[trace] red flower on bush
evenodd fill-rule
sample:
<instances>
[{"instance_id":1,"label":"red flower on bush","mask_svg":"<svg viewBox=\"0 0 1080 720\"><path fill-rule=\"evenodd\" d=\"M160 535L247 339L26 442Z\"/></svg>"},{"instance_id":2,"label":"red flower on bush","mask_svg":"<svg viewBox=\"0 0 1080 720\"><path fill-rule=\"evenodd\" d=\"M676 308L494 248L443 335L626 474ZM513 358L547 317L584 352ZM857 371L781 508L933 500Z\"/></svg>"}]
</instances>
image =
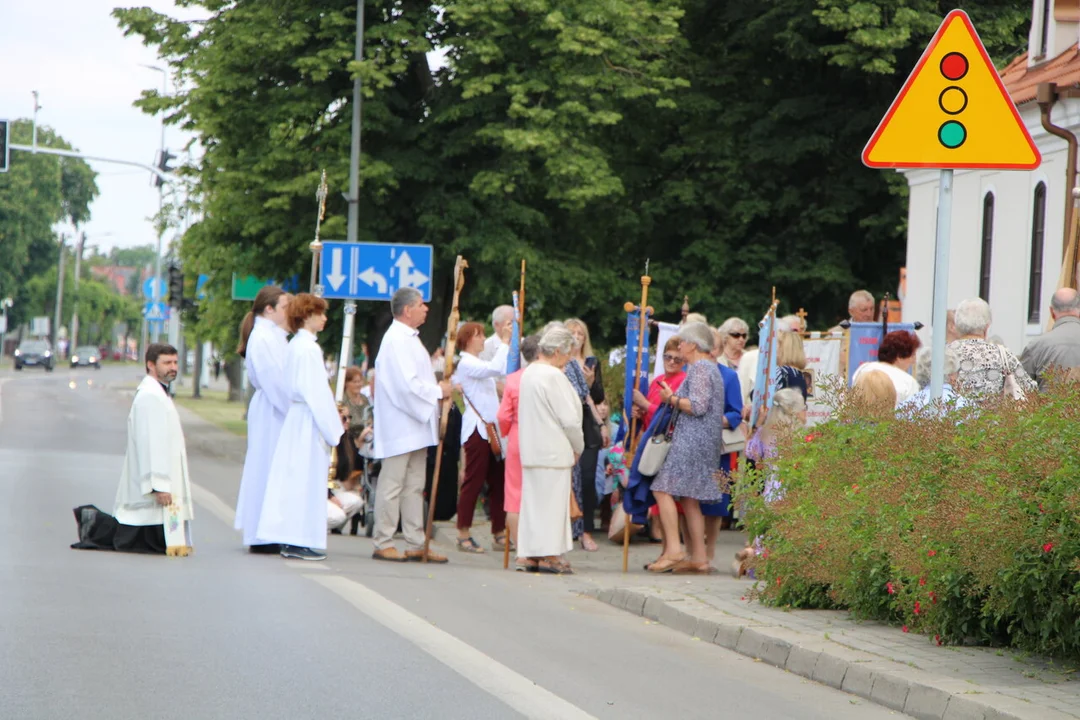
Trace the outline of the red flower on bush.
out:
<instances>
[{"instance_id":1,"label":"red flower on bush","mask_svg":"<svg viewBox=\"0 0 1080 720\"><path fill-rule=\"evenodd\" d=\"M924 586L926 585L926 581L925 577L923 577L919 579L919 584L920 586Z\"/></svg>"},{"instance_id":2,"label":"red flower on bush","mask_svg":"<svg viewBox=\"0 0 1080 720\"><path fill-rule=\"evenodd\" d=\"M781 585L782 577L777 577L776 581L776 585L779 587Z\"/></svg>"},{"instance_id":3,"label":"red flower on bush","mask_svg":"<svg viewBox=\"0 0 1080 720\"><path fill-rule=\"evenodd\" d=\"M1053 543L1047 543L1042 546L1042 549L1044 553L1048 553L1052 551L1053 547Z\"/></svg>"},{"instance_id":4,"label":"red flower on bush","mask_svg":"<svg viewBox=\"0 0 1080 720\"><path fill-rule=\"evenodd\" d=\"M901 629L902 629L902 632L907 633L909 632L909 629L907 625L903 625Z\"/></svg>"},{"instance_id":5,"label":"red flower on bush","mask_svg":"<svg viewBox=\"0 0 1080 720\"><path fill-rule=\"evenodd\" d=\"M932 550L932 549L928 551L928 555L929 557L933 557L936 556L937 552L936 550Z\"/></svg>"},{"instance_id":6,"label":"red flower on bush","mask_svg":"<svg viewBox=\"0 0 1080 720\"><path fill-rule=\"evenodd\" d=\"M931 591L929 594L930 599L935 605L937 600L935 592Z\"/></svg>"},{"instance_id":7,"label":"red flower on bush","mask_svg":"<svg viewBox=\"0 0 1080 720\"><path fill-rule=\"evenodd\" d=\"M916 601L914 605L914 613L915 615L919 615L921 611L921 606L919 601Z\"/></svg>"},{"instance_id":8,"label":"red flower on bush","mask_svg":"<svg viewBox=\"0 0 1080 720\"><path fill-rule=\"evenodd\" d=\"M853 492L857 493L861 490L858 484L852 484L851 488Z\"/></svg>"},{"instance_id":9,"label":"red flower on bush","mask_svg":"<svg viewBox=\"0 0 1080 720\"><path fill-rule=\"evenodd\" d=\"M941 640L940 635L935 635L934 638L937 645L939 646L943 645Z\"/></svg>"},{"instance_id":10,"label":"red flower on bush","mask_svg":"<svg viewBox=\"0 0 1080 720\"><path fill-rule=\"evenodd\" d=\"M895 594L895 590L894 586L892 582L887 582L886 587L888 594Z\"/></svg>"}]
</instances>

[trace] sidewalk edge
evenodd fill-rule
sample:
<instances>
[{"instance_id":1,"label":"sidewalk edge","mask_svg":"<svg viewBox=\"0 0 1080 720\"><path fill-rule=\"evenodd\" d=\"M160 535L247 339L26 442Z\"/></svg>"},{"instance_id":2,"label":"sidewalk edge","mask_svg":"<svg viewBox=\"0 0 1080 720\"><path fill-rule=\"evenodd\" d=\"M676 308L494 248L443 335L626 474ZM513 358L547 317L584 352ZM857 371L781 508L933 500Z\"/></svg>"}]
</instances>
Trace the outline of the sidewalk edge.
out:
<instances>
[{"instance_id":1,"label":"sidewalk edge","mask_svg":"<svg viewBox=\"0 0 1080 720\"><path fill-rule=\"evenodd\" d=\"M924 720L1063 720L1071 716L1000 693L976 693L970 684L958 679L940 679L930 673L878 656L846 648L830 641L778 626L759 624L727 614L686 596L671 592L624 589L589 589L584 594L612 606L661 624L680 632L862 698L879 705Z\"/></svg>"}]
</instances>

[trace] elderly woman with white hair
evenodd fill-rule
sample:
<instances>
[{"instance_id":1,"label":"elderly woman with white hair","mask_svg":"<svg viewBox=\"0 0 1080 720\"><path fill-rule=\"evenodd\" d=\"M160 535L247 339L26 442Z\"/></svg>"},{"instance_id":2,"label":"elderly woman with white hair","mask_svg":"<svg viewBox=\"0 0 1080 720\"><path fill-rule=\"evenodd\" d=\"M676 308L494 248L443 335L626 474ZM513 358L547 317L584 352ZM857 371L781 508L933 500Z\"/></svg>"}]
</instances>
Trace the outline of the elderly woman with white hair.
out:
<instances>
[{"instance_id":1,"label":"elderly woman with white hair","mask_svg":"<svg viewBox=\"0 0 1080 720\"><path fill-rule=\"evenodd\" d=\"M718 361L730 369L738 371L745 352L746 345L749 335L749 325L739 317L730 317L718 328L722 341L720 349L721 353Z\"/></svg>"},{"instance_id":2,"label":"elderly woman with white hair","mask_svg":"<svg viewBox=\"0 0 1080 720\"><path fill-rule=\"evenodd\" d=\"M948 346L955 353L958 363L958 384L960 392L970 397L981 399L1004 394L1008 388L1015 399L1022 399L1026 393L1035 391L1037 386L1024 369L1020 361L1009 349L995 345L987 340L987 333L992 321L991 309L984 300L976 298L962 301L956 308L955 323L959 338Z\"/></svg>"},{"instance_id":3,"label":"elderly woman with white hair","mask_svg":"<svg viewBox=\"0 0 1080 720\"><path fill-rule=\"evenodd\" d=\"M570 574L570 566L560 558L573 547L570 518L570 497L572 490L572 471L584 448L581 400L563 371L573 352L575 336L564 326L549 326L540 338L537 359L527 367L521 377L518 406L519 445L522 470L521 506L518 533L518 556L524 558L527 569L556 574Z\"/></svg>"},{"instance_id":4,"label":"elderly woman with white hair","mask_svg":"<svg viewBox=\"0 0 1080 720\"><path fill-rule=\"evenodd\" d=\"M652 573L708 574L709 567L704 540L704 518L699 503L716 503L724 498L715 475L721 459L725 400L723 379L716 363L711 356L714 343L711 329L703 323L687 323L678 333L680 354L687 364L687 376L675 394L665 384L661 386L661 399L676 411L671 447L650 488L658 503L664 538L664 549L658 560L646 567ZM689 557L682 553L679 537L679 522L676 498L680 498L687 522Z\"/></svg>"},{"instance_id":5,"label":"elderly woman with white hair","mask_svg":"<svg viewBox=\"0 0 1080 720\"><path fill-rule=\"evenodd\" d=\"M922 389L901 405L899 409L907 411L918 411L930 407L932 403L931 394L932 350L929 346L919 350L916 356L915 371L915 380ZM941 415L949 408L961 408L969 405L968 401L955 390L958 376L959 364L957 356L952 347L947 346L945 351L944 366L944 381L939 406Z\"/></svg>"}]
</instances>

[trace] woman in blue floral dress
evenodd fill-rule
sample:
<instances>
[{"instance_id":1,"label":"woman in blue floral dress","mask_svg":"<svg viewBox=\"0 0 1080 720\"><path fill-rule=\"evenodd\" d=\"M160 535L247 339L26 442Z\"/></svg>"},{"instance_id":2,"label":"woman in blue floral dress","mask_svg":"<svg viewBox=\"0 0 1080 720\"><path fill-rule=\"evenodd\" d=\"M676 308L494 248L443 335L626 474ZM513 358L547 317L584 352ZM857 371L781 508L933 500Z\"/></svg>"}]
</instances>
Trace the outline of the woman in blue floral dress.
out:
<instances>
[{"instance_id":1,"label":"woman in blue floral dress","mask_svg":"<svg viewBox=\"0 0 1080 720\"><path fill-rule=\"evenodd\" d=\"M721 460L724 401L724 389L722 377L711 355L714 339L710 328L703 323L689 323L679 331L679 352L688 364L687 376L676 394L665 385L661 386L661 400L678 410L671 448L651 487L659 508L664 537L664 549L659 559L646 568L652 573L707 574L709 570L704 540L704 519L699 504L720 502L722 494L716 475ZM679 537L679 525L676 498L680 498L687 524L689 557L682 553Z\"/></svg>"}]
</instances>

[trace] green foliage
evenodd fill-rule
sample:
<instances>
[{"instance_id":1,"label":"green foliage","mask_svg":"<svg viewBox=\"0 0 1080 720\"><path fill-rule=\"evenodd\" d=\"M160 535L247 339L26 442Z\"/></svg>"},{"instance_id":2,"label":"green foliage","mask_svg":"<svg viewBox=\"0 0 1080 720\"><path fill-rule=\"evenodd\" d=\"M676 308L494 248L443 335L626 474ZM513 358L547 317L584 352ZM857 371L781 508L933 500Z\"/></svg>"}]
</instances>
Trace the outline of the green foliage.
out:
<instances>
[{"instance_id":1,"label":"green foliage","mask_svg":"<svg viewBox=\"0 0 1080 720\"><path fill-rule=\"evenodd\" d=\"M81 224L90 218L89 205L97 194L95 174L85 161L23 152L12 152L9 172L0 174L0 297L11 296L15 302L9 313L9 325L14 327L38 313L28 303L25 279L38 275L58 262L59 245L53 231L53 225L62 222ZM17 120L10 125L12 144L31 144L31 121ZM45 126L38 126L39 145L64 149L72 149L56 132ZM56 270L52 275L55 288Z\"/></svg>"},{"instance_id":2,"label":"green foliage","mask_svg":"<svg viewBox=\"0 0 1080 720\"><path fill-rule=\"evenodd\" d=\"M197 331L231 345L244 308L227 297L232 273L308 278L318 173L325 167L331 187L323 238L344 238L353 73L364 83L359 240L433 244L437 250L431 321L422 331L428 343L442 334L454 256L462 253L471 264L461 307L466 316L484 316L517 287L519 260L528 259L527 324L576 315L588 322L599 345L620 343L622 302L638 296L638 278L648 257L654 280L649 298L660 319L676 319L683 296L717 323L732 314L755 321L776 285L784 313L805 306L814 327L826 328L842 317L848 294L857 287L895 293L905 245L906 184L900 175L865 169L858 154L950 6L933 0L777 0L765 3L695 0L608 0L598 3L556 3L551 0L452 0L434 5L414 0L368 0L364 60L354 63L353 0L275 2L187 0L206 9L205 21L185 24L144 7L114 11L126 34L139 36L169 63L180 91L169 99L147 91L140 106L198 134L205 153L193 173L203 216L184 236L180 255L188 269L213 275ZM965 3L994 59L1005 62L1024 47L1027 6L1001 0ZM357 336L374 341L388 321L385 304L361 304ZM446 66L432 69L426 54L436 47L446 51Z\"/></svg>"},{"instance_id":3,"label":"green foliage","mask_svg":"<svg viewBox=\"0 0 1080 720\"><path fill-rule=\"evenodd\" d=\"M937 418L927 413L871 425L843 411L837 419L816 428L812 437L785 437L773 466L783 495L766 500L759 492L764 474L749 473L737 484L737 499L746 503L745 518L750 535L760 537L764 552L755 559L759 594L767 603L797 607L847 607L860 617L889 621L935 637L942 643L1008 644L1036 652L1080 658L1080 526L1074 521L1080 511L1080 494L1075 481L1080 471L1075 429L1080 418L1080 384L1060 384L1019 406L1002 402Z\"/></svg>"}]
</instances>

